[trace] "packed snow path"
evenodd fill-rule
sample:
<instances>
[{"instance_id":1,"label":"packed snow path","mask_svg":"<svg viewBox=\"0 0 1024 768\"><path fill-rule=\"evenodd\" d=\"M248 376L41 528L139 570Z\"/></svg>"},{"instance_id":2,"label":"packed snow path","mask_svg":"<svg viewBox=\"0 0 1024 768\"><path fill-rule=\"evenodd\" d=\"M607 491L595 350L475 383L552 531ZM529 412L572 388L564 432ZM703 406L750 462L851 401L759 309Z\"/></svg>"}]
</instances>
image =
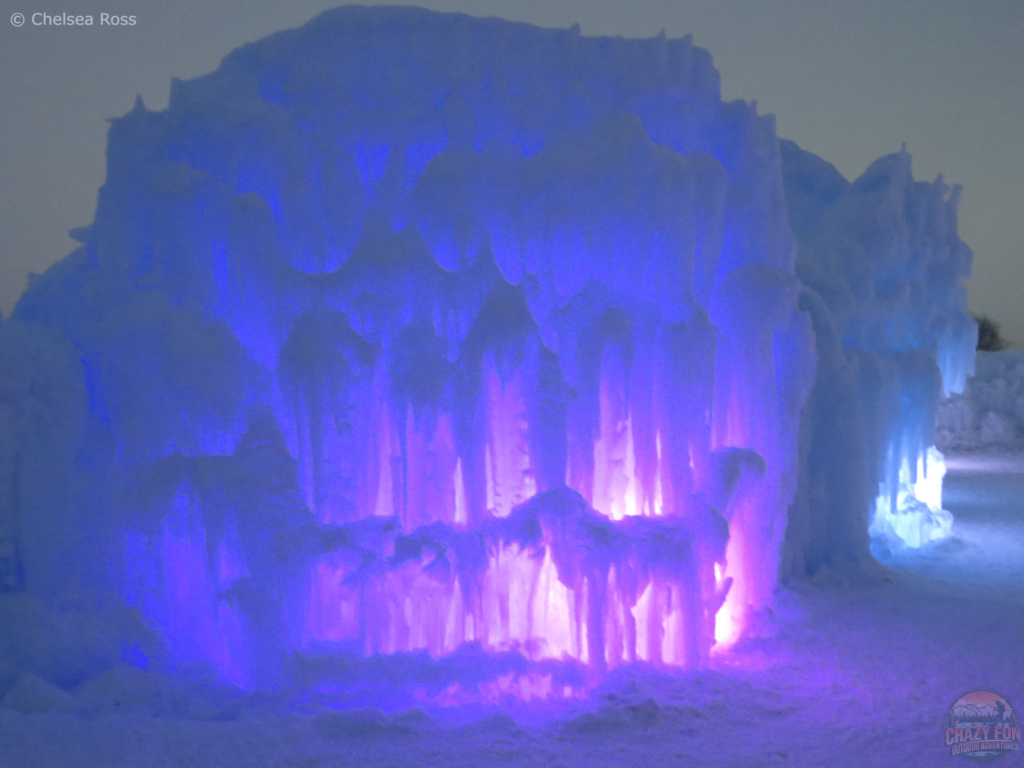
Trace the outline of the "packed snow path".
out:
<instances>
[{"instance_id":1,"label":"packed snow path","mask_svg":"<svg viewBox=\"0 0 1024 768\"><path fill-rule=\"evenodd\" d=\"M0 712L0 767L43 766L445 766L479 765L626 766L757 766L761 765L938 766L954 763L942 741L941 723L947 707L963 691L983 684L1003 692L1014 703L1024 702L1024 457L952 459L944 504L957 516L952 538L925 550L880 555L885 566L869 578L830 573L782 592L775 635L747 643L703 672L669 676L632 669L619 670L589 701L519 709L423 709L385 715L373 711L335 712L308 702L304 714L295 713L294 700L246 698L227 708L195 706L193 720L153 716L154 695L127 683L86 686L62 698L55 693L9 693Z\"/></svg>"}]
</instances>

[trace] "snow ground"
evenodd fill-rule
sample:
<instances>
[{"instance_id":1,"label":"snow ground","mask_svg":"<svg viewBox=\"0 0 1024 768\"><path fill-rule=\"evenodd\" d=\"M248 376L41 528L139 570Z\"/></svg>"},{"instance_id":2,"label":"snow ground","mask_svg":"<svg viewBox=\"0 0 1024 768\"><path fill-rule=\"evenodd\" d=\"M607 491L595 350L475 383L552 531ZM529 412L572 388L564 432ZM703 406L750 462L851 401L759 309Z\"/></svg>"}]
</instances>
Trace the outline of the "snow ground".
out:
<instances>
[{"instance_id":1,"label":"snow ground","mask_svg":"<svg viewBox=\"0 0 1024 768\"><path fill-rule=\"evenodd\" d=\"M325 766L588 766L936 766L955 764L943 742L941 723L948 705L964 690L982 685L997 689L1019 704L1024 696L1024 456L951 457L943 502L956 516L952 538L919 552L878 553L883 566L869 576L829 573L781 592L775 635L749 642L716 660L716 668L677 676L622 669L587 700L502 710L480 706L445 709L426 708L385 715L375 711L336 712L308 707L303 714L284 714L271 700L255 699L191 709L187 718L155 716L151 697L138 695L132 682L97 684L68 693L41 683L7 699L0 711L0 766L277 766L291 768ZM1003 764L1010 766L1022 758L1011 754Z\"/></svg>"}]
</instances>

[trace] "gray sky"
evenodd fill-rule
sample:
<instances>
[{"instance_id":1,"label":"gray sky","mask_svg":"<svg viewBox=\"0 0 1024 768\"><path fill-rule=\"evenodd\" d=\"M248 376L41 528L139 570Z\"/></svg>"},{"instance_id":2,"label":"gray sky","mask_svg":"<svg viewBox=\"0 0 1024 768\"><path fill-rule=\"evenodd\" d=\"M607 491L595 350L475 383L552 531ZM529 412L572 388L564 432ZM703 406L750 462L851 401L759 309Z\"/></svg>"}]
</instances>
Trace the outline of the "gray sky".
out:
<instances>
[{"instance_id":1,"label":"gray sky","mask_svg":"<svg viewBox=\"0 0 1024 768\"><path fill-rule=\"evenodd\" d=\"M1016 342L1024 338L1024 0L424 0L416 5L563 27L579 22L584 34L648 37L665 28L670 37L692 33L696 44L710 50L721 75L724 99L757 99L760 111L776 114L778 133L830 161L852 180L874 159L908 144L917 178L931 180L939 173L965 187L960 222L961 237L975 250L975 276L969 285L972 309L990 314ZM296 27L336 3L325 0L47 0L2 0L0 18L0 287L0 310L8 316L30 272L40 272L73 249L67 230L91 222L105 171L105 119L126 113L139 93L151 109L166 108L171 77L189 78L214 70L223 56L240 45L284 28ZM14 27L10 15L35 12L93 14L96 27ZM135 27L98 27L100 12L136 15Z\"/></svg>"}]
</instances>

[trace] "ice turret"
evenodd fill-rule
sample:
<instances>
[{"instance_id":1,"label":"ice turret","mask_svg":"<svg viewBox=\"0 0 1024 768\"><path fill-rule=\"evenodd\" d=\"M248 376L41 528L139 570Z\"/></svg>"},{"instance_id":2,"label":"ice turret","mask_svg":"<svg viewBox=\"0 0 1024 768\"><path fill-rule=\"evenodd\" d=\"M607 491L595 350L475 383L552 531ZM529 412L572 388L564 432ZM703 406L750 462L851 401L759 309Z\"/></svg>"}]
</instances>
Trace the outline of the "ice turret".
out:
<instances>
[{"instance_id":1,"label":"ice turret","mask_svg":"<svg viewBox=\"0 0 1024 768\"><path fill-rule=\"evenodd\" d=\"M913 181L910 155L904 150L877 160L851 185L831 166L787 141L782 146L790 220L799 241L797 273L806 287L802 303L814 316L820 363L805 427L808 448L807 493L801 498L795 522L803 533L795 533L792 567L797 571L837 558L855 561L867 556L867 537L862 534L865 510L871 509L870 532L895 544L917 546L950 534L952 516L941 508L941 486L946 464L933 446L939 398L961 390L973 369L978 326L968 312L965 280L970 274L972 254L956 233L960 188L949 189L940 177L931 183Z\"/></svg>"}]
</instances>

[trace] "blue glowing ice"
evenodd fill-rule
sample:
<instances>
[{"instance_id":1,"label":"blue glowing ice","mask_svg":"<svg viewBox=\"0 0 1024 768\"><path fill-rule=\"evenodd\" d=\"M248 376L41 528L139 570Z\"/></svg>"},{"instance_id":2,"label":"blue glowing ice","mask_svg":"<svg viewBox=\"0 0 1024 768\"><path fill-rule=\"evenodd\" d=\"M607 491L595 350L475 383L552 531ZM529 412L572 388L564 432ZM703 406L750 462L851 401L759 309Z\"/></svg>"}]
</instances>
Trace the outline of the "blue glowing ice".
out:
<instances>
[{"instance_id":1,"label":"blue glowing ice","mask_svg":"<svg viewBox=\"0 0 1024 768\"><path fill-rule=\"evenodd\" d=\"M685 39L622 40L417 10L346 8L233 52L210 76L173 84L168 110L152 113L140 103L109 129L108 177L82 248L35 281L2 332L1 364L24 391L0 415L18 425L0 445L0 493L17 486L28 584L45 596L73 581L138 607L179 663L205 661L242 687L275 685L290 654L345 648L368 654L425 649L437 657L466 647L519 652L532 660L572 658L596 671L635 660L695 667L768 615L779 572L802 573L835 554L866 552L869 487L896 499L927 453L939 388L958 389L969 367L961 279L970 254L955 235L955 207L941 185L911 184L908 159L897 155L807 214L789 221L775 122L741 101L723 105L711 56ZM942 506L929 496L924 507L939 518ZM882 214L865 230L862 212ZM887 519L879 501L875 529Z\"/></svg>"}]
</instances>

